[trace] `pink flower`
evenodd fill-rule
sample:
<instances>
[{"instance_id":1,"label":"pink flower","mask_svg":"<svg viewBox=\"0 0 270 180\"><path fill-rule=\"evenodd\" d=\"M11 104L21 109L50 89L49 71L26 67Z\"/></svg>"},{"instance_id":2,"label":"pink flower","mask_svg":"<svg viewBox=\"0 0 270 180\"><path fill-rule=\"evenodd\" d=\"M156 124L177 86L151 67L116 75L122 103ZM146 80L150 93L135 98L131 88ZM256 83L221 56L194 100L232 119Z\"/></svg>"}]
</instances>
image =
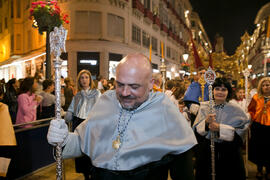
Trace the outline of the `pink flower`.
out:
<instances>
[{"instance_id":1,"label":"pink flower","mask_svg":"<svg viewBox=\"0 0 270 180\"><path fill-rule=\"evenodd\" d=\"M57 4L57 1L50 1L50 3L55 4Z\"/></svg>"}]
</instances>

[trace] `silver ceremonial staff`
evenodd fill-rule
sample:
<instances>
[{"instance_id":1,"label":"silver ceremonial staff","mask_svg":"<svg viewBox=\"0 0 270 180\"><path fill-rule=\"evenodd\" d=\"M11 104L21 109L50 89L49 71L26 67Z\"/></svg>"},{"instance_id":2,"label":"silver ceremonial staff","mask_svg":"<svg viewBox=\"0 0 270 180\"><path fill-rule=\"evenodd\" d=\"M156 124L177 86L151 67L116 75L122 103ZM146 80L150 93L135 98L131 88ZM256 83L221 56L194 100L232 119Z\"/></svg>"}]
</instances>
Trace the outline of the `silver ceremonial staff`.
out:
<instances>
[{"instance_id":1,"label":"silver ceremonial staff","mask_svg":"<svg viewBox=\"0 0 270 180\"><path fill-rule=\"evenodd\" d=\"M162 92L165 93L165 89L166 77L166 67L164 58L162 58L160 69L160 70L162 74L162 78L163 86L162 84L163 88L162 86Z\"/></svg>"},{"instance_id":2,"label":"silver ceremonial staff","mask_svg":"<svg viewBox=\"0 0 270 180\"><path fill-rule=\"evenodd\" d=\"M206 72L205 71L204 78L208 85L209 83L208 89L209 87L209 98L210 112L208 113L213 114L214 112L214 103L213 98L212 85L214 82L216 78L216 75L214 71L213 71L210 66ZM212 171L211 176L212 174L212 180L215 180L215 146L214 142L215 136L215 132L211 131L211 136L210 140L211 142L210 146L211 150L211 165Z\"/></svg>"},{"instance_id":3,"label":"silver ceremonial staff","mask_svg":"<svg viewBox=\"0 0 270 180\"><path fill-rule=\"evenodd\" d=\"M248 108L247 110L248 106L248 77L250 74L249 70L247 67L243 72L243 74L245 78L245 97L246 101L245 108L245 112L248 112ZM246 139L246 144L245 142L246 150L245 165L246 173L246 177L248 177L248 141L249 129L247 130Z\"/></svg>"},{"instance_id":4,"label":"silver ceremonial staff","mask_svg":"<svg viewBox=\"0 0 270 180\"><path fill-rule=\"evenodd\" d=\"M61 88L60 81L61 77L60 70L62 62L61 58L60 60L61 51L62 49L65 53L66 52L65 47L65 43L67 35L67 30L64 29L63 26L58 27L60 28L56 27L53 29L55 30L50 33L50 45L51 53L53 53L54 57L55 78L55 95L56 99L55 106L55 118L58 120L62 119L61 118ZM56 179L58 180L62 180L63 171L62 164L62 149L61 144L57 144L56 149Z\"/></svg>"}]
</instances>

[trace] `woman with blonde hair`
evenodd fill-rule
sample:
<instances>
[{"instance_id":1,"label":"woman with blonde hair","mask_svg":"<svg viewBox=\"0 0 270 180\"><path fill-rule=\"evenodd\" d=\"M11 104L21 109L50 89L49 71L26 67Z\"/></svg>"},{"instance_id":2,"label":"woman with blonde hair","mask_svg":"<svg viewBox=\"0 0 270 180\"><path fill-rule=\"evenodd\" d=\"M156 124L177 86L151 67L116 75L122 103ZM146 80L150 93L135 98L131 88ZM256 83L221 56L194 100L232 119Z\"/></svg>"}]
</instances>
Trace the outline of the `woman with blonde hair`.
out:
<instances>
[{"instance_id":1,"label":"woman with blonde hair","mask_svg":"<svg viewBox=\"0 0 270 180\"><path fill-rule=\"evenodd\" d=\"M65 119L68 122L72 122L72 131L74 131L77 126L84 121L88 117L89 113L94 105L101 94L99 90L97 90L91 76L91 73L87 70L81 70L78 75L77 78L78 93L72 98L72 101L68 109L66 114ZM85 179L89 179L91 162L88 156L85 156L77 158L76 157L75 162L76 172L83 173L85 177Z\"/></svg>"},{"instance_id":2,"label":"woman with blonde hair","mask_svg":"<svg viewBox=\"0 0 270 180\"><path fill-rule=\"evenodd\" d=\"M270 150L270 141L266 138L270 136L270 77L263 77L259 82L257 90L257 94L254 95L248 107L248 112L250 113L252 121L251 130L251 137L249 145L249 160L257 165L257 171L256 178L263 178L263 167L266 166L266 179L270 179L270 158L269 154Z\"/></svg>"}]
</instances>

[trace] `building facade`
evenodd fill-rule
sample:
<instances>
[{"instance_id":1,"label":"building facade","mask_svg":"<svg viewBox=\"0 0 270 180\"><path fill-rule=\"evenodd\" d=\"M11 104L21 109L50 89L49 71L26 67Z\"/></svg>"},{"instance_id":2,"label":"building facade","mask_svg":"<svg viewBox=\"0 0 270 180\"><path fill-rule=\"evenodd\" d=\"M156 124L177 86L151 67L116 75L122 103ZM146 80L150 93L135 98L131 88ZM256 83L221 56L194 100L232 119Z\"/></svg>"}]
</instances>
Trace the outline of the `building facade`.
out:
<instances>
[{"instance_id":1,"label":"building facade","mask_svg":"<svg viewBox=\"0 0 270 180\"><path fill-rule=\"evenodd\" d=\"M270 41L269 37L270 29L270 3L266 3L258 12L254 23L256 26L256 28L253 33L246 41L242 41L242 43L246 48L248 52L247 58L248 64L252 65L252 73L253 75L258 77L263 76L269 76L270 74L269 69L270 71Z\"/></svg>"},{"instance_id":2,"label":"building facade","mask_svg":"<svg viewBox=\"0 0 270 180\"><path fill-rule=\"evenodd\" d=\"M62 74L66 73L75 80L78 73L81 69L89 69L95 78L100 75L106 78L115 77L115 67L122 57L130 53L142 53L148 57L151 51L151 60L154 70L158 72L161 61L162 51L167 68L167 76L171 78L177 77L181 68L182 54L189 51L188 42L191 37L191 27L190 15L192 11L192 7L188 0L80 0L58 0L62 12L69 15L70 24L64 26L68 31L68 35L66 43L65 66ZM32 22L28 18L29 14L29 10L32 0L1 0L0 33L0 78L9 79L13 77L19 78L31 75L37 71L44 72L45 49L46 39L45 34L40 35L37 29L32 28ZM160 45L163 44L163 51Z\"/></svg>"}]
</instances>

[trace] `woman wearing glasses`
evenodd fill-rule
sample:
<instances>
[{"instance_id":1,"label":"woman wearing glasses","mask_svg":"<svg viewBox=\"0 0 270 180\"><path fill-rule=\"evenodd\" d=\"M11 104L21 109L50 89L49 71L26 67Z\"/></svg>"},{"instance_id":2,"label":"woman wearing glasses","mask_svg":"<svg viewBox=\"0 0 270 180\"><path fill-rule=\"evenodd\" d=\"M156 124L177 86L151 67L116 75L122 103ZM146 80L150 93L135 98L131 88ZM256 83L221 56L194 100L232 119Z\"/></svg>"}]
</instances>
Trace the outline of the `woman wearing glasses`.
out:
<instances>
[{"instance_id":1,"label":"woman wearing glasses","mask_svg":"<svg viewBox=\"0 0 270 180\"><path fill-rule=\"evenodd\" d=\"M249 159L257 165L257 172L256 177L260 180L263 176L263 167L266 166L266 179L270 179L270 142L268 138L270 137L270 77L266 77L261 79L258 85L257 94L254 95L248 107L248 110L251 116L252 121L251 130L251 137L249 145Z\"/></svg>"},{"instance_id":2,"label":"woman wearing glasses","mask_svg":"<svg viewBox=\"0 0 270 180\"><path fill-rule=\"evenodd\" d=\"M213 85L214 113L210 114L210 110L209 101L201 103L200 108L193 127L194 131L198 134L198 157L196 157L196 171L195 175L196 179L206 180L211 179L211 174L212 170L211 165L210 133L210 131L214 132L215 136L214 140L215 144L215 171L217 180L230 179L245 180L245 171L243 159L241 155L241 149L249 124L249 120L244 111L240 107L228 102L232 95L232 89L230 84L226 78L217 78Z\"/></svg>"}]
</instances>

